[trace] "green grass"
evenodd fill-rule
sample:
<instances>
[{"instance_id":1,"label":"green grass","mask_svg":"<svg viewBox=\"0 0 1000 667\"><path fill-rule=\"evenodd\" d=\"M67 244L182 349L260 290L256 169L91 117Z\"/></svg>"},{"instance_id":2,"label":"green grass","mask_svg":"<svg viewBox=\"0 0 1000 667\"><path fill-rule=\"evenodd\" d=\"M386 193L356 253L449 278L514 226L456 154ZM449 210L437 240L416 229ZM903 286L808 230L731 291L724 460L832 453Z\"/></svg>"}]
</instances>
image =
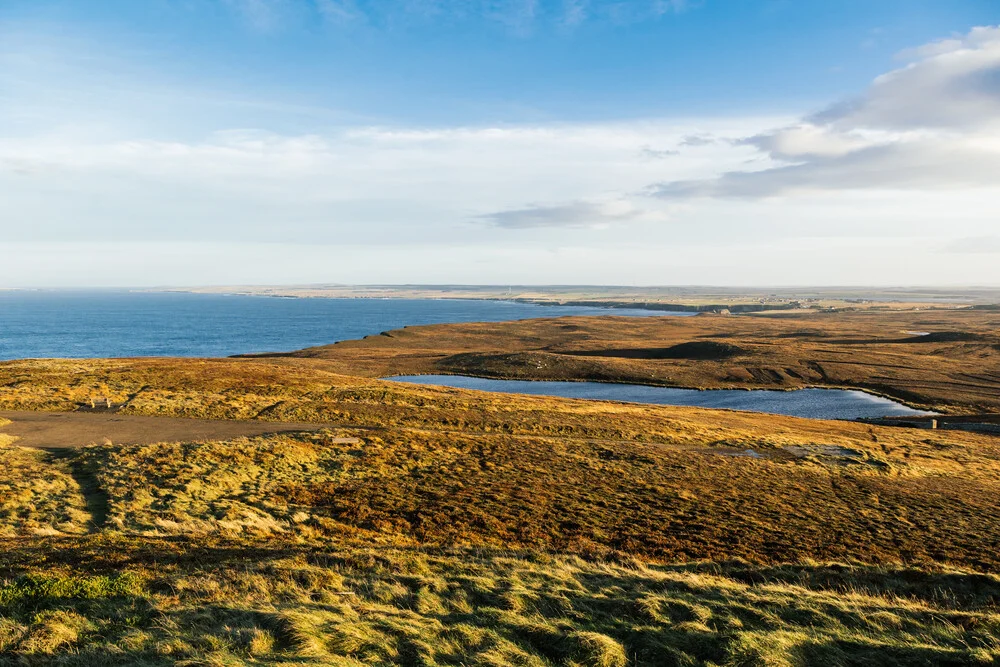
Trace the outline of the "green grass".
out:
<instances>
[{"instance_id":1,"label":"green grass","mask_svg":"<svg viewBox=\"0 0 1000 667\"><path fill-rule=\"evenodd\" d=\"M127 572L118 575L110 576L50 576L35 573L22 576L0 587L0 607L8 608L26 605L40 605L68 599L96 599L137 594L141 589L141 581L133 574Z\"/></svg>"}]
</instances>

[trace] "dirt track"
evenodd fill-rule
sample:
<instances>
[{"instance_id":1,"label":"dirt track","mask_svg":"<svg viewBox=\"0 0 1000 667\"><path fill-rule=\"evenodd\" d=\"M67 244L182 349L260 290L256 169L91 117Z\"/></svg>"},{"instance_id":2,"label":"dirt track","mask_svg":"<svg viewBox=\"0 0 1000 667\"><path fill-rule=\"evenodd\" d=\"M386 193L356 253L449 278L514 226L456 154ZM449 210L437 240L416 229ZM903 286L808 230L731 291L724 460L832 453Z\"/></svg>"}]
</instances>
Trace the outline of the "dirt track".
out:
<instances>
[{"instance_id":1,"label":"dirt track","mask_svg":"<svg viewBox=\"0 0 1000 667\"><path fill-rule=\"evenodd\" d=\"M314 431L329 426L315 423L212 420L125 415L106 413L0 411L0 418L10 419L12 423L0 427L0 433L19 437L16 445L41 448L68 448L109 441L119 444L141 444L201 440L217 440L270 433L297 431Z\"/></svg>"}]
</instances>

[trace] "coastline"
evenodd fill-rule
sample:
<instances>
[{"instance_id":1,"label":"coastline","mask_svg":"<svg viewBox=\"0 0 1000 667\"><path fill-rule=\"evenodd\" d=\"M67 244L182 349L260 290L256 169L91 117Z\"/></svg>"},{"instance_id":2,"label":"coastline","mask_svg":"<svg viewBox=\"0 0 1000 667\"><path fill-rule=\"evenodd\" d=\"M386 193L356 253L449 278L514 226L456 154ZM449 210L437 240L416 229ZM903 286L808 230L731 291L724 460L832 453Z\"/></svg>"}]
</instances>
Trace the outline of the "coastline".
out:
<instances>
[{"instance_id":1,"label":"coastline","mask_svg":"<svg viewBox=\"0 0 1000 667\"><path fill-rule=\"evenodd\" d=\"M535 286L445 285L321 285L236 285L145 288L137 291L272 297L278 298L461 300L482 300L553 306L580 306L619 309L629 308L670 312L745 314L762 312L871 310L955 309L984 306L1000 302L1000 288L984 287L957 288L845 287L816 288L802 287L749 288L705 286L669 286L659 287L539 285Z\"/></svg>"}]
</instances>

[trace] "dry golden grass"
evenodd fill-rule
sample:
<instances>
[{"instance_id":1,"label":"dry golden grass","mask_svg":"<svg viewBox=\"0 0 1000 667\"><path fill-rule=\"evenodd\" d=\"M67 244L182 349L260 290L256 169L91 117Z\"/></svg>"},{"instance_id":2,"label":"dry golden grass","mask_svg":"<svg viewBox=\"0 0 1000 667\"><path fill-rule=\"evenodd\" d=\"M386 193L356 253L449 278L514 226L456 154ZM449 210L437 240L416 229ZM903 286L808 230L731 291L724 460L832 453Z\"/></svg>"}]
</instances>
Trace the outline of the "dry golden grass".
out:
<instances>
[{"instance_id":1,"label":"dry golden grass","mask_svg":"<svg viewBox=\"0 0 1000 667\"><path fill-rule=\"evenodd\" d=\"M411 545L510 547L607 556L621 552L661 561L742 558L758 562L811 560L919 564L943 563L992 571L1000 569L995 539L1000 513L993 500L1000 491L996 461L977 451L943 453L946 465L930 464L933 447L896 454L870 448L814 447L810 456L793 455L781 445L756 443L760 458L734 455L743 451L726 446L679 446L660 443L470 434L415 430L359 432L360 444L342 443L343 432L278 436L218 442L132 446L91 446L76 455L78 467L92 471L107 500L107 528L142 535L278 536L296 540Z\"/></svg>"},{"instance_id":2,"label":"dry golden grass","mask_svg":"<svg viewBox=\"0 0 1000 667\"><path fill-rule=\"evenodd\" d=\"M368 539L384 544L511 546L599 554L619 551L661 560L739 557L761 562L807 559L891 563L942 563L993 571L999 566L996 545L1000 515L992 500L1000 489L1000 448L995 438L951 431L923 431L740 413L501 395L394 384L257 361L128 360L83 362L16 362L1 366L7 374L23 373L17 386L0 389L0 401L9 405L69 405L95 391L130 400L122 411L208 417L243 416L323 422L345 425L326 433L199 443L93 447L50 461L53 476L69 469L84 487L87 508L109 527L139 534L287 535L297 540ZM42 510L11 515L7 530L22 533L58 523ZM343 434L361 438L361 445L336 442ZM750 448L757 456L738 456Z\"/></svg>"},{"instance_id":3,"label":"dry golden grass","mask_svg":"<svg viewBox=\"0 0 1000 667\"><path fill-rule=\"evenodd\" d=\"M383 548L318 548L268 543L103 538L23 545L5 559L0 576L0 653L28 664L127 665L386 665L602 666L651 665L989 665L1000 657L1000 619L996 606L1000 579L961 572L816 565L769 567L732 563L656 566L629 559L616 562L517 552Z\"/></svg>"},{"instance_id":4,"label":"dry golden grass","mask_svg":"<svg viewBox=\"0 0 1000 667\"><path fill-rule=\"evenodd\" d=\"M419 429L466 433L481 433L610 439L685 445L722 445L757 447L821 444L861 447L896 456L900 463L950 469L966 464L970 450L989 461L995 452L994 439L970 434L879 428L857 423L801 419L750 413L497 394L387 382L338 374L294 360L263 361L236 359L208 360L142 359L134 360L54 360L0 362L0 409L73 410L99 396L123 404L120 414L202 418L308 422L367 429Z\"/></svg>"},{"instance_id":5,"label":"dry golden grass","mask_svg":"<svg viewBox=\"0 0 1000 667\"><path fill-rule=\"evenodd\" d=\"M86 532L90 517L85 500L68 464L61 461L53 461L49 455L41 451L0 443L0 535L7 537L17 535L75 534Z\"/></svg>"}]
</instances>

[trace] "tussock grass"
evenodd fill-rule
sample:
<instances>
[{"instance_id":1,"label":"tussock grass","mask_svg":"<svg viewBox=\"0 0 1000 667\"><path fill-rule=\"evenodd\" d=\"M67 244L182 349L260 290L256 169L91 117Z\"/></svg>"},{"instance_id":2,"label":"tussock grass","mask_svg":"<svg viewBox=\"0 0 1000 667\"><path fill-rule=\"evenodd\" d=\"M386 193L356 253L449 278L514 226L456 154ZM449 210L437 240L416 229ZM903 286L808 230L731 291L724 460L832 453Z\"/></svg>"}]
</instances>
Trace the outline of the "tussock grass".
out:
<instances>
[{"instance_id":1,"label":"tussock grass","mask_svg":"<svg viewBox=\"0 0 1000 667\"><path fill-rule=\"evenodd\" d=\"M123 360L31 360L0 363L0 407L5 409L73 410L97 396L110 398L123 414L201 418L308 422L386 431L417 429L463 434L497 434L596 439L677 445L772 449L795 445L809 452L841 447L906 470L959 471L973 463L1000 471L1000 456L995 439L971 434L871 427L863 424L802 419L760 414L510 395L391 383L327 372L325 361L280 359L269 362L252 360L127 359Z\"/></svg>"},{"instance_id":2,"label":"tussock grass","mask_svg":"<svg viewBox=\"0 0 1000 667\"><path fill-rule=\"evenodd\" d=\"M72 475L69 467L65 462L52 460L51 455L41 451L23 448L0 442L0 536L59 534L77 534L86 532L90 516L79 485Z\"/></svg>"},{"instance_id":3,"label":"tussock grass","mask_svg":"<svg viewBox=\"0 0 1000 667\"><path fill-rule=\"evenodd\" d=\"M74 560L73 569L41 586L84 594L29 596L34 606L1 604L0 650L7 655L60 655L73 664L301 664L334 665L385 664L585 665L616 667L628 665L987 664L1000 657L1000 619L996 606L1000 580L956 571L931 573L892 568L804 566L763 570L738 563L715 563L711 575L698 565L657 566L630 560L619 562L490 550L439 550L360 547L324 549L262 542L256 547L240 542L103 538L37 543L5 566L11 581L1 591L20 586L43 564ZM912 576L933 578L935 586L920 593L893 585ZM750 570L764 574L770 581L750 584L744 578ZM100 573L129 562L127 572L114 578ZM93 559L79 561L69 549L93 553Z\"/></svg>"}]
</instances>

